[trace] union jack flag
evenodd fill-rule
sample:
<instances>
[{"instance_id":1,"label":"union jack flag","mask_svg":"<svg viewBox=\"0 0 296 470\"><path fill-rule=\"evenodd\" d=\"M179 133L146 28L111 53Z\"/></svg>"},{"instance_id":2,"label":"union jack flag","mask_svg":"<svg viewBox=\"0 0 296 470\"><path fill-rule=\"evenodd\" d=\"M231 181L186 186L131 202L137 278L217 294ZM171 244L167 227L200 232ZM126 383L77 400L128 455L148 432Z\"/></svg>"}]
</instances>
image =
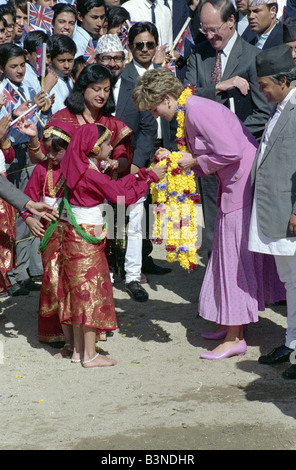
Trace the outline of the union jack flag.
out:
<instances>
[{"instance_id":1,"label":"union jack flag","mask_svg":"<svg viewBox=\"0 0 296 470\"><path fill-rule=\"evenodd\" d=\"M171 71L175 76L176 74L176 63L175 59L172 59L170 62L165 64L164 67L170 70L171 70Z\"/></svg>"},{"instance_id":2,"label":"union jack flag","mask_svg":"<svg viewBox=\"0 0 296 470\"><path fill-rule=\"evenodd\" d=\"M3 88L2 93L4 96L4 101L3 105L7 113L12 113L17 104L19 99L19 95L17 93L9 83L6 83L5 87Z\"/></svg>"},{"instance_id":3,"label":"union jack flag","mask_svg":"<svg viewBox=\"0 0 296 470\"><path fill-rule=\"evenodd\" d=\"M94 63L95 62L96 54L97 54L96 51L97 41L90 39L86 49L83 56L86 61L90 64Z\"/></svg>"},{"instance_id":4,"label":"union jack flag","mask_svg":"<svg viewBox=\"0 0 296 470\"><path fill-rule=\"evenodd\" d=\"M121 25L119 33L117 34L122 44L123 48L127 49L128 47L128 29Z\"/></svg>"},{"instance_id":5,"label":"union jack flag","mask_svg":"<svg viewBox=\"0 0 296 470\"><path fill-rule=\"evenodd\" d=\"M36 4L30 3L29 10L29 25L32 25L37 28L45 31L46 32L50 32L54 11L43 6L38 5Z\"/></svg>"},{"instance_id":6,"label":"union jack flag","mask_svg":"<svg viewBox=\"0 0 296 470\"><path fill-rule=\"evenodd\" d=\"M187 26L182 35L175 48L180 54L183 57L187 55L185 52L185 47L188 42L190 43L190 45L194 44L194 40L192 36L191 31L189 26Z\"/></svg>"}]
</instances>

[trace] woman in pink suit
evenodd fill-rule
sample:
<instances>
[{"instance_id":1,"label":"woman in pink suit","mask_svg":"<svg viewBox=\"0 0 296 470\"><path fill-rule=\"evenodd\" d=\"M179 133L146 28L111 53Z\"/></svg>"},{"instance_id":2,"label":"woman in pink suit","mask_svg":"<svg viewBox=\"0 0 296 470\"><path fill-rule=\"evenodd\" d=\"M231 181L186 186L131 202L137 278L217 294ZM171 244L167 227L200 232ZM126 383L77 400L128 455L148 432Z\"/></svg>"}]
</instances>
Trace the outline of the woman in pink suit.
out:
<instances>
[{"instance_id":1,"label":"woman in pink suit","mask_svg":"<svg viewBox=\"0 0 296 470\"><path fill-rule=\"evenodd\" d=\"M257 147L256 141L235 115L226 107L211 100L192 95L188 97L184 106L186 143L190 153L184 152L178 165L184 169L193 168L198 178L214 172L219 180L219 187L217 201L219 212L216 220L212 253L208 264L199 299L199 312L202 317L220 325L211 338L224 339L213 351L201 354L202 359L220 359L236 355L243 355L247 348L244 336L244 325L258 321L258 310L264 310L264 303L262 275L262 258L248 251L248 239L251 203L251 193L250 174ZM139 110L149 109L156 118L160 116L170 121L180 109L178 101L184 87L169 70L163 68L146 72L135 87L134 100Z\"/></svg>"}]
</instances>

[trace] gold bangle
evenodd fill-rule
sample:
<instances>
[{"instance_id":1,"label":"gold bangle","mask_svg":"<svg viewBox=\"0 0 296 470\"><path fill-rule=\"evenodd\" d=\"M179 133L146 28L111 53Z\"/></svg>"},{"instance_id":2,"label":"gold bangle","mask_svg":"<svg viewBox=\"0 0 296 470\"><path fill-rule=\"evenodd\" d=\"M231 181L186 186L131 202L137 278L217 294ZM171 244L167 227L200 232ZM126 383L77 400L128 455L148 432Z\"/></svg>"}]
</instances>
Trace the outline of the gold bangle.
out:
<instances>
[{"instance_id":1,"label":"gold bangle","mask_svg":"<svg viewBox=\"0 0 296 470\"><path fill-rule=\"evenodd\" d=\"M9 142L8 143L6 146L1 144L2 151L3 150L8 150L11 146L11 141L8 139L4 140Z\"/></svg>"},{"instance_id":2,"label":"gold bangle","mask_svg":"<svg viewBox=\"0 0 296 470\"><path fill-rule=\"evenodd\" d=\"M40 145L39 143L38 147L35 148L31 147L28 143L28 149L32 151L32 152L36 152L40 149Z\"/></svg>"}]
</instances>

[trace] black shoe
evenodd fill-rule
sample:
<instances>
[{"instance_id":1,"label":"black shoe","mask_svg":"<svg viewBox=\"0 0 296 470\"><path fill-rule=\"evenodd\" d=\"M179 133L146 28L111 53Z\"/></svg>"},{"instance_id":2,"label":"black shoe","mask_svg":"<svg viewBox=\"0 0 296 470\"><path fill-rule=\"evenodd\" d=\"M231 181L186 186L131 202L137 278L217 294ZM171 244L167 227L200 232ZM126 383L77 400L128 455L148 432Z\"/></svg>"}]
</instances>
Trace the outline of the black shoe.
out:
<instances>
[{"instance_id":1,"label":"black shoe","mask_svg":"<svg viewBox=\"0 0 296 470\"><path fill-rule=\"evenodd\" d=\"M283 378L288 379L296 379L296 364L292 364L287 370L282 373Z\"/></svg>"},{"instance_id":2,"label":"black shoe","mask_svg":"<svg viewBox=\"0 0 296 470\"><path fill-rule=\"evenodd\" d=\"M294 350L289 348L284 345L281 345L268 354L264 356L259 357L258 361L262 364L270 365L274 365L282 363L287 362L289 361L290 355L292 351Z\"/></svg>"},{"instance_id":3,"label":"black shoe","mask_svg":"<svg viewBox=\"0 0 296 470\"><path fill-rule=\"evenodd\" d=\"M127 291L131 298L139 302L144 302L148 300L148 294L145 289L141 286L140 282L136 281L132 281L125 285L126 292Z\"/></svg>"},{"instance_id":4,"label":"black shoe","mask_svg":"<svg viewBox=\"0 0 296 470\"><path fill-rule=\"evenodd\" d=\"M18 296L27 295L29 294L29 290L17 283L12 286L12 287L8 289L8 294L11 296Z\"/></svg>"},{"instance_id":5,"label":"black shoe","mask_svg":"<svg viewBox=\"0 0 296 470\"><path fill-rule=\"evenodd\" d=\"M22 287L28 290L29 291L40 291L41 287L41 284L38 284L34 282L30 279L26 279L26 280L20 282L21 287Z\"/></svg>"},{"instance_id":6,"label":"black shoe","mask_svg":"<svg viewBox=\"0 0 296 470\"><path fill-rule=\"evenodd\" d=\"M164 268L157 265L156 265L151 257L149 257L145 259L142 264L142 272L145 274L154 274L163 275L171 272L173 270L170 268Z\"/></svg>"}]
</instances>

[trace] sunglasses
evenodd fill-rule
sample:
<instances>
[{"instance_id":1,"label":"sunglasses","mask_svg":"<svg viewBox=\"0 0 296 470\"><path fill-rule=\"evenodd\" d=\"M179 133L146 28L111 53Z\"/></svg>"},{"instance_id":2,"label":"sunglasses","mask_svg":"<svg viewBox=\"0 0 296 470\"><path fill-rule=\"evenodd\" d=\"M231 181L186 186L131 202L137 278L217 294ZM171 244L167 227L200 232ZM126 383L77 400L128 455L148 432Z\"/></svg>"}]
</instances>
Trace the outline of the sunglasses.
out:
<instances>
[{"instance_id":1,"label":"sunglasses","mask_svg":"<svg viewBox=\"0 0 296 470\"><path fill-rule=\"evenodd\" d=\"M146 44L147 49L149 50L153 50L155 48L156 44L155 42L151 41L145 41L141 42L138 42L134 44L135 48L140 51L142 51Z\"/></svg>"}]
</instances>

